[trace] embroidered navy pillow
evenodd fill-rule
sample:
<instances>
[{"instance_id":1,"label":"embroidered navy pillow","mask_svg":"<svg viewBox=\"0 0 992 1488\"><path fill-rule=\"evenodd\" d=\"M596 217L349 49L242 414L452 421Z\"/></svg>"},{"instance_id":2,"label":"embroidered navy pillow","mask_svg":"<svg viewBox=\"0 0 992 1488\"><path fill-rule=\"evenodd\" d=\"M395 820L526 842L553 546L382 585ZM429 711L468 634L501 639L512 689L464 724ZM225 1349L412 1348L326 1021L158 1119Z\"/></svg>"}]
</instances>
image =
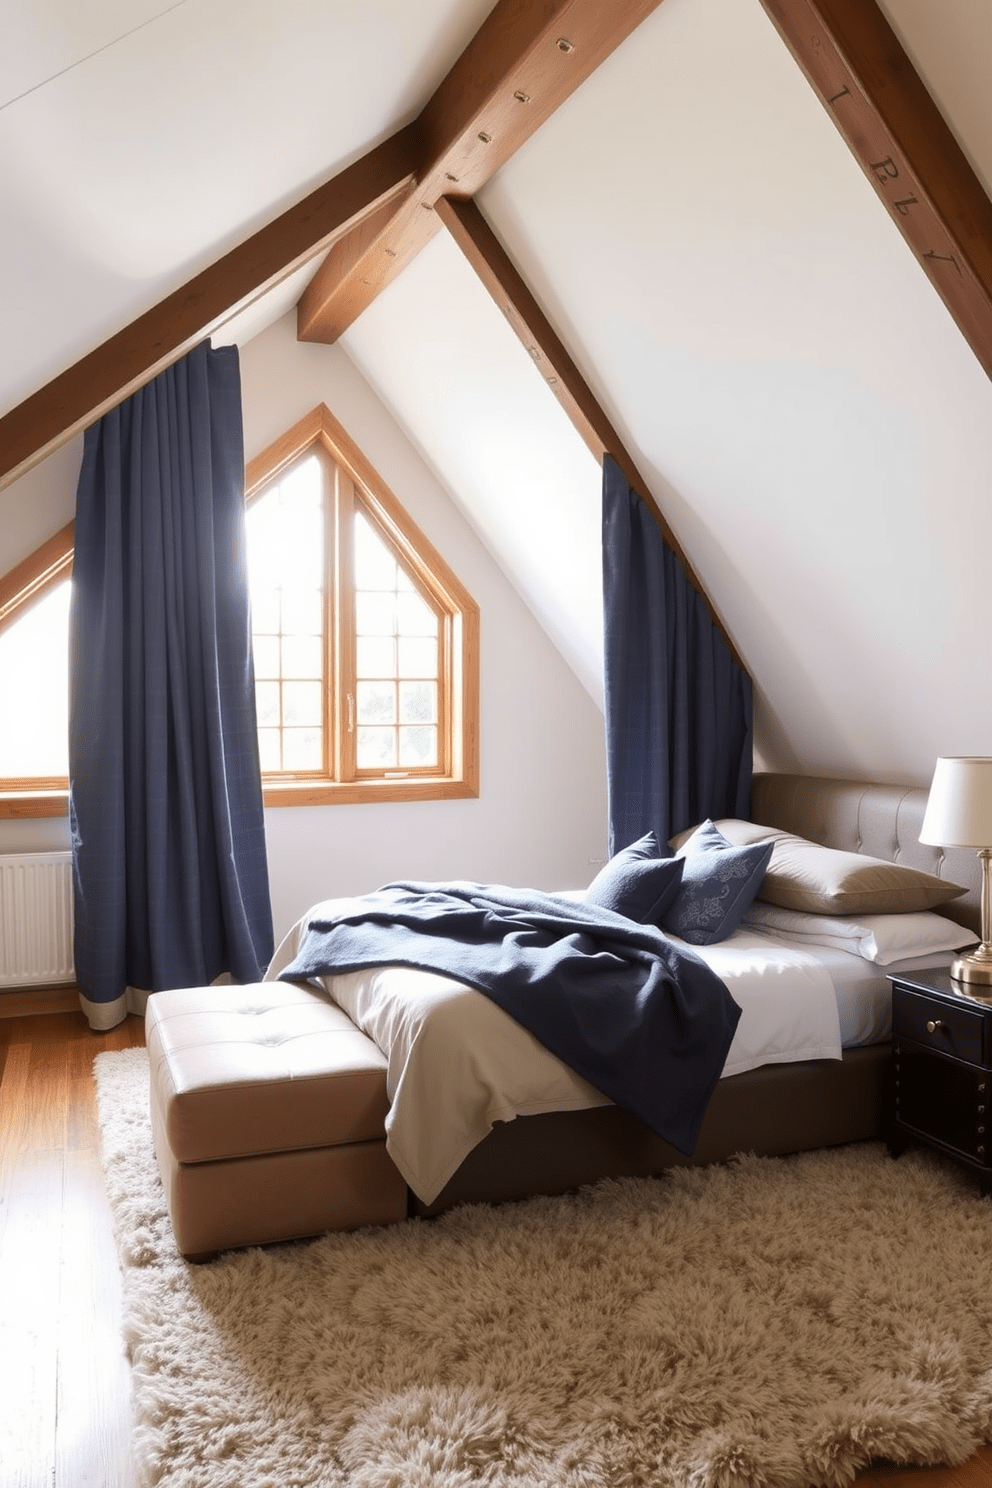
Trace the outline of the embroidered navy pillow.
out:
<instances>
[{"instance_id":1,"label":"embroidered navy pillow","mask_svg":"<svg viewBox=\"0 0 992 1488\"><path fill-rule=\"evenodd\" d=\"M712 944L727 938L738 926L756 896L775 845L771 840L742 846L733 846L708 818L678 850L677 856L685 859L682 881L676 897L662 918L662 927L692 944Z\"/></svg>"}]
</instances>

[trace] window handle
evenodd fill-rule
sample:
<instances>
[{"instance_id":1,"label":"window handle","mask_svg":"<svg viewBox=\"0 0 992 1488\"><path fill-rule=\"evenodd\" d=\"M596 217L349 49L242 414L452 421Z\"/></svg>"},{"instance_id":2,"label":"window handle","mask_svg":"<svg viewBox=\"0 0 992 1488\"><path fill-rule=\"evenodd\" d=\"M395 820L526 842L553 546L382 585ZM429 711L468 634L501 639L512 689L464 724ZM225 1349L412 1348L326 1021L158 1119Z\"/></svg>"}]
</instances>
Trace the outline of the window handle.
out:
<instances>
[{"instance_id":1,"label":"window handle","mask_svg":"<svg viewBox=\"0 0 992 1488\"><path fill-rule=\"evenodd\" d=\"M353 693L347 693L347 700L348 722L347 728L349 733L353 733L355 725L355 701Z\"/></svg>"}]
</instances>

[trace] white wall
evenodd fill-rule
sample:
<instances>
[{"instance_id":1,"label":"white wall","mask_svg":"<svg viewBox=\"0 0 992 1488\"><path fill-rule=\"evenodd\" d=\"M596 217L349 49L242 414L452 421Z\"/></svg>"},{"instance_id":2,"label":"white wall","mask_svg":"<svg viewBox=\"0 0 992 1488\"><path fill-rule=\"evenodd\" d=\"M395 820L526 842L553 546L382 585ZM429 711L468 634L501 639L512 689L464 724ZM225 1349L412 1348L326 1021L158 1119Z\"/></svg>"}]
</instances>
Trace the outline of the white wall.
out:
<instances>
[{"instance_id":1,"label":"white wall","mask_svg":"<svg viewBox=\"0 0 992 1488\"><path fill-rule=\"evenodd\" d=\"M367 891L393 878L463 878L549 888L587 883L606 850L605 758L602 715L477 537L340 348L298 344L291 314L250 342L241 353L247 459L253 457L321 400L328 405L475 598L481 610L481 794L477 800L405 804L278 808L265 811L274 920L278 938L315 899ZM71 516L76 465L57 456L59 480L44 466L0 496L0 572ZM69 844L65 819L24 822L0 821L0 852L34 850ZM29 482L47 498L35 501L33 518L19 506L18 490ZM19 511L16 552L9 556L4 510Z\"/></svg>"},{"instance_id":2,"label":"white wall","mask_svg":"<svg viewBox=\"0 0 992 1488\"><path fill-rule=\"evenodd\" d=\"M992 715L986 690L988 553L992 544L992 385L757 0L666 0L480 192L480 205L610 414L757 682L759 744L775 767L927 784L937 754L992 752ZM967 127L978 163L992 163L992 113L981 4L891 0L898 15L946 37L940 93L951 94L963 57L971 56Z\"/></svg>"},{"instance_id":3,"label":"white wall","mask_svg":"<svg viewBox=\"0 0 992 1488\"><path fill-rule=\"evenodd\" d=\"M551 888L587 882L606 849L605 758L602 716L485 548L341 348L299 344L295 337L295 315L289 314L247 345L241 353L247 459L251 458L321 400L327 404L478 602L481 613L481 795L474 801L268 809L265 821L277 936L317 898L367 891L392 878L462 878Z\"/></svg>"}]
</instances>

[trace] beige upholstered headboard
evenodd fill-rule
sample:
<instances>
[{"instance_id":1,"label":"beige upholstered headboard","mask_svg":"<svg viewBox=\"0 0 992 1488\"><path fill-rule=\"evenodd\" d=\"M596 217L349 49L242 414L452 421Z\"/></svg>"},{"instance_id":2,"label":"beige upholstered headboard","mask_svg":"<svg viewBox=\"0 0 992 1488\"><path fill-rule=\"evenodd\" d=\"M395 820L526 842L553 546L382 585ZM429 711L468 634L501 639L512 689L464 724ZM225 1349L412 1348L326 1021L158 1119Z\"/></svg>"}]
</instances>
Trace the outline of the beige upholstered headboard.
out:
<instances>
[{"instance_id":1,"label":"beige upholstered headboard","mask_svg":"<svg viewBox=\"0 0 992 1488\"><path fill-rule=\"evenodd\" d=\"M858 852L922 870L967 887L968 893L944 906L938 911L978 932L979 926L981 885L978 856L970 849L932 847L920 843L919 838L928 793L925 789L788 774L756 773L753 780L751 817L755 822L785 830L829 847Z\"/></svg>"}]
</instances>

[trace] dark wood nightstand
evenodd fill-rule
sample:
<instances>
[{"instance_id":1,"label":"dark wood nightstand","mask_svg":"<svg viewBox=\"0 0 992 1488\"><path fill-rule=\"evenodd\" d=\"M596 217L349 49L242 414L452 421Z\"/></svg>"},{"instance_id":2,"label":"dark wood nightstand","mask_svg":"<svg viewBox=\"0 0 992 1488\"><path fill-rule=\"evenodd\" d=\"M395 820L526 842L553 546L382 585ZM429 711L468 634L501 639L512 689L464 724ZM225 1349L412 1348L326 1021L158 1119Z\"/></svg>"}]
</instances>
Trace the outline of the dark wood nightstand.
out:
<instances>
[{"instance_id":1,"label":"dark wood nightstand","mask_svg":"<svg viewBox=\"0 0 992 1488\"><path fill-rule=\"evenodd\" d=\"M893 1080L889 1106L887 1139L890 1152L897 1157L912 1141L920 1141L941 1150L971 1168L978 1176L983 1194L992 1191L992 1124L989 1119L992 1084L992 1003L965 994L946 972L924 970L892 974Z\"/></svg>"}]
</instances>

